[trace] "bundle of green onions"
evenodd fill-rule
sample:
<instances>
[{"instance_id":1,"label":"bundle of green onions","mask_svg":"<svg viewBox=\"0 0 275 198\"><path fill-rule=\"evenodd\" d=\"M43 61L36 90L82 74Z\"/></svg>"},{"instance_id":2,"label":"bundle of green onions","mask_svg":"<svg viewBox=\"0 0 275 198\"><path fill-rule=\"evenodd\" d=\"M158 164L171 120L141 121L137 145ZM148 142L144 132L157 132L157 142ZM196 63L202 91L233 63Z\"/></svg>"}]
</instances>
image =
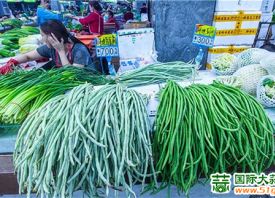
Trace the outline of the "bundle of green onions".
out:
<instances>
[{"instance_id":1,"label":"bundle of green onions","mask_svg":"<svg viewBox=\"0 0 275 198\"><path fill-rule=\"evenodd\" d=\"M21 123L25 119L27 115L35 110L45 103L45 102L54 97L64 93L74 87L84 83L85 82L89 82L95 85L102 85L111 82L104 77L97 74L97 73L74 67L66 67L61 69L54 69L49 71L45 71L40 69L31 71L17 71L4 76L0 76L0 123L12 124L17 123Z\"/></svg>"},{"instance_id":2,"label":"bundle of green onions","mask_svg":"<svg viewBox=\"0 0 275 198\"><path fill-rule=\"evenodd\" d=\"M167 80L182 81L194 77L195 71L195 65L179 61L177 62L157 63L149 65L145 67L142 67L138 69L127 72L124 73L119 76L117 80L122 83L124 83L129 87L133 87L145 85L163 83L167 81Z\"/></svg>"}]
</instances>

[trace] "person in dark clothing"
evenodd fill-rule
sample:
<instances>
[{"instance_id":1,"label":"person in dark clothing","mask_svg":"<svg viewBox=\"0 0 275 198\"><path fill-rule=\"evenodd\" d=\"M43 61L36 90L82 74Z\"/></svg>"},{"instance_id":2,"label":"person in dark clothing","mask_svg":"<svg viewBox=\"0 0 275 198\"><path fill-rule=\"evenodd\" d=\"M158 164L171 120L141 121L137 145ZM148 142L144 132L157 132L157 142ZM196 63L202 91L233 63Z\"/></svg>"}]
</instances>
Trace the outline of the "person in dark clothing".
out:
<instances>
[{"instance_id":1,"label":"person in dark clothing","mask_svg":"<svg viewBox=\"0 0 275 198\"><path fill-rule=\"evenodd\" d=\"M140 10L140 14L147 14L147 10L148 12L147 8L146 3L143 3L143 4Z\"/></svg>"},{"instance_id":2,"label":"person in dark clothing","mask_svg":"<svg viewBox=\"0 0 275 198\"><path fill-rule=\"evenodd\" d=\"M141 20L143 22L147 22L148 20L148 9L145 3L143 3L143 5L140 10Z\"/></svg>"},{"instance_id":3,"label":"person in dark clothing","mask_svg":"<svg viewBox=\"0 0 275 198\"><path fill-rule=\"evenodd\" d=\"M116 28L117 31L119 28L119 26L115 18L114 17L114 13L112 11L108 11L108 19L106 23L114 23Z\"/></svg>"},{"instance_id":4,"label":"person in dark clothing","mask_svg":"<svg viewBox=\"0 0 275 198\"><path fill-rule=\"evenodd\" d=\"M86 17L79 19L76 17L71 17L77 20L83 25L87 25L91 34L103 34L104 28L104 21L102 16L101 15L102 8L98 1L94 1L90 2L90 7L91 13Z\"/></svg>"},{"instance_id":5,"label":"person in dark clothing","mask_svg":"<svg viewBox=\"0 0 275 198\"><path fill-rule=\"evenodd\" d=\"M128 20L133 20L134 18L134 14L132 12L130 7L129 8L128 6L127 11L124 15L124 18L125 22L130 21Z\"/></svg>"},{"instance_id":6,"label":"person in dark clothing","mask_svg":"<svg viewBox=\"0 0 275 198\"><path fill-rule=\"evenodd\" d=\"M12 66L17 65L31 61L38 60L43 58L47 58L51 59L54 63L55 67L60 67L68 65L72 65L78 67L85 67L91 69L96 70L94 65L89 51L87 47L80 41L69 33L65 27L60 21L56 20L49 20L40 26L42 39L45 44L32 51L25 54L19 55L9 60L6 65L0 68L0 74L5 74L12 71Z\"/></svg>"},{"instance_id":7,"label":"person in dark clothing","mask_svg":"<svg viewBox=\"0 0 275 198\"><path fill-rule=\"evenodd\" d=\"M61 15L54 13L51 11L50 2L47 0L44 1L40 3L42 4L37 8L37 23L39 26L44 23L48 20L52 19L57 20L63 21L62 20L62 19Z\"/></svg>"}]
</instances>

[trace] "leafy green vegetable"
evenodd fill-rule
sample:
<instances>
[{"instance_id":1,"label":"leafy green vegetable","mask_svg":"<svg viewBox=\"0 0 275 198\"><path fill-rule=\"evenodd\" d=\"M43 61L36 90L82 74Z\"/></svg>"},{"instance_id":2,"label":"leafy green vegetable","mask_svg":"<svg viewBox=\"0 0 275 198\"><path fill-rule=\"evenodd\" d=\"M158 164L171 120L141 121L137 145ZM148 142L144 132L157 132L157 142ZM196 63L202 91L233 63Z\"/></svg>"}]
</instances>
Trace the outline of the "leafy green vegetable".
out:
<instances>
[{"instance_id":1,"label":"leafy green vegetable","mask_svg":"<svg viewBox=\"0 0 275 198\"><path fill-rule=\"evenodd\" d=\"M45 102L54 97L65 93L66 91L70 90L74 87L84 83L89 82L95 85L102 85L113 81L109 80L95 72L82 69L74 67L67 67L59 69L55 69L48 71L41 70L25 71L18 71L4 76L0 76L0 123L21 123L27 116L45 103Z\"/></svg>"}]
</instances>

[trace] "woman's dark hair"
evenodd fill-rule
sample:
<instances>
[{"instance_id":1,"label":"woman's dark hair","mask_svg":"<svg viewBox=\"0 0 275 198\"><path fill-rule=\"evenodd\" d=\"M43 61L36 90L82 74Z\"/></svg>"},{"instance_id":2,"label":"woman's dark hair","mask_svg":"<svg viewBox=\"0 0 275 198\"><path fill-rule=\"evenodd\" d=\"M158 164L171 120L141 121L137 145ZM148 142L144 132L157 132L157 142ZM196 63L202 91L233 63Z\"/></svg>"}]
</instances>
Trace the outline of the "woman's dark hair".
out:
<instances>
[{"instance_id":1,"label":"woman's dark hair","mask_svg":"<svg viewBox=\"0 0 275 198\"><path fill-rule=\"evenodd\" d=\"M49 35L53 33L60 42L62 38L64 41L64 43L69 43L71 39L71 41L75 44L77 43L81 43L84 45L81 41L76 38L69 33L66 28L63 24L63 23L58 20L56 20L52 19L45 22L40 26L42 32L46 34L47 35Z\"/></svg>"},{"instance_id":2,"label":"woman's dark hair","mask_svg":"<svg viewBox=\"0 0 275 198\"><path fill-rule=\"evenodd\" d=\"M102 12L102 8L98 1L91 1L90 4L95 10L100 12L101 10Z\"/></svg>"},{"instance_id":3,"label":"woman's dark hair","mask_svg":"<svg viewBox=\"0 0 275 198\"><path fill-rule=\"evenodd\" d=\"M111 17L114 17L114 13L113 12L109 10L108 13Z\"/></svg>"}]
</instances>

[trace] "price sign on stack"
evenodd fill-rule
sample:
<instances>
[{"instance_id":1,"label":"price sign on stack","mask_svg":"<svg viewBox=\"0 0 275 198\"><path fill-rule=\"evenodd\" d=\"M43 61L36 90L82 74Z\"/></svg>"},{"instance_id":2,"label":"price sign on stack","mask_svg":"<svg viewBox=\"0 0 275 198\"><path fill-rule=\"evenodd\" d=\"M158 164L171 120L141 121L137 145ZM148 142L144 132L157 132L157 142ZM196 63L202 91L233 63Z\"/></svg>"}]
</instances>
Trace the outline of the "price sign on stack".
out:
<instances>
[{"instance_id":1,"label":"price sign on stack","mask_svg":"<svg viewBox=\"0 0 275 198\"><path fill-rule=\"evenodd\" d=\"M119 56L119 52L117 42L117 35L115 34L107 34L99 37L99 42L96 47L96 51L97 57L117 57Z\"/></svg>"},{"instance_id":2,"label":"price sign on stack","mask_svg":"<svg viewBox=\"0 0 275 198\"><path fill-rule=\"evenodd\" d=\"M212 26L197 24L195 30L192 43L201 47L213 47L215 37L216 33L216 28Z\"/></svg>"},{"instance_id":3,"label":"price sign on stack","mask_svg":"<svg viewBox=\"0 0 275 198\"><path fill-rule=\"evenodd\" d=\"M115 34L107 34L99 37L98 42L98 43L96 46L96 53L97 57L103 58L101 57L106 57L108 63L108 67L110 75L116 75L116 72L114 67L111 63L113 57L118 57L119 55L119 51L117 41L117 35Z\"/></svg>"}]
</instances>

